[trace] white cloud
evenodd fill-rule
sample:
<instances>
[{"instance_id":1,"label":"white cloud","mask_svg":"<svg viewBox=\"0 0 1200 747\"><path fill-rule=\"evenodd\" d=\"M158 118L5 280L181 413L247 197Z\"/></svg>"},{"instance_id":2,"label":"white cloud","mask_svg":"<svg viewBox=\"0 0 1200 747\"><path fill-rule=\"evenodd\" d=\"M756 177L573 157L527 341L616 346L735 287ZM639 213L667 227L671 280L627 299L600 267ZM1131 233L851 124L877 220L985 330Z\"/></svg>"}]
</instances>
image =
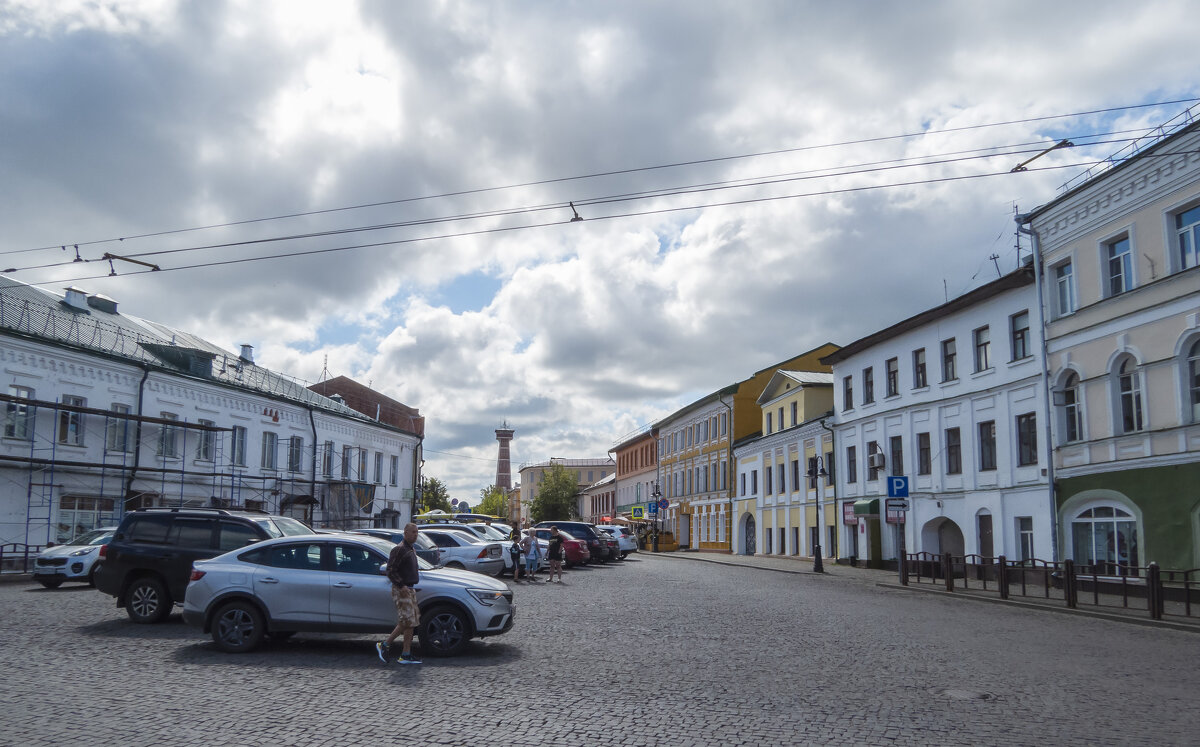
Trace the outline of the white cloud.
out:
<instances>
[{"instance_id":1,"label":"white cloud","mask_svg":"<svg viewBox=\"0 0 1200 747\"><path fill-rule=\"evenodd\" d=\"M1196 95L1200 63L1187 2L957 3L842 5L823 3L312 3L18 2L0 9L0 77L3 252L46 246L54 249L1 255L0 265L22 268L71 258L75 241L89 259L107 250L125 255L546 205L556 210L154 255L167 272L107 279L107 263L86 264L87 286L117 298L128 312L184 327L231 347L253 342L259 361L306 379L344 373L420 409L428 418L427 472L448 481L457 497L473 497L494 475L494 430L504 418L516 429L514 460L603 455L613 441L696 397L827 340L844 343L989 278L992 252L1013 265L1011 211L1048 200L1073 169L873 190L877 185L1008 170L1026 155L621 202L595 200L652 189L778 176L1018 143L1050 144L1058 138L1153 125L1181 107L963 131L902 140L872 139ZM391 241L390 245L174 272L181 265ZM581 206L583 223L413 242L415 238L568 220L568 199ZM1052 152L1037 162L1048 167L1103 157L1120 143ZM607 216L808 193L814 196L605 220ZM15 275L60 286L82 272L67 266ZM243 220L378 203L376 207L250 224ZM469 298L487 283L455 283L471 275L492 278L499 291ZM85 241L146 233L156 236L101 245ZM189 233L158 232L228 222L238 225ZM588 180L550 181L599 172L625 172ZM708 159L807 148L750 159ZM478 192L484 188L536 182L527 188ZM674 169L627 170L688 161Z\"/></svg>"}]
</instances>

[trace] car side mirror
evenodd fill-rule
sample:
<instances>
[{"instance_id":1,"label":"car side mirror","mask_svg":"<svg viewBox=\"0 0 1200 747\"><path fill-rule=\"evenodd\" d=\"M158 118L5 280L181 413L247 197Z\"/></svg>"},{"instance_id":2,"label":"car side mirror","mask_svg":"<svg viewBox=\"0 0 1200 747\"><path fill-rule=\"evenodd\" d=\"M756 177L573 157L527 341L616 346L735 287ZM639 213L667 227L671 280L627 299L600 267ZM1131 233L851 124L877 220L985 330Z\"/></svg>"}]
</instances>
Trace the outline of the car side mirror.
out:
<instances>
[{"instance_id":1,"label":"car side mirror","mask_svg":"<svg viewBox=\"0 0 1200 747\"><path fill-rule=\"evenodd\" d=\"M388 564L384 563L379 566L379 571L381 575L386 575L387 573L387 565Z\"/></svg>"}]
</instances>

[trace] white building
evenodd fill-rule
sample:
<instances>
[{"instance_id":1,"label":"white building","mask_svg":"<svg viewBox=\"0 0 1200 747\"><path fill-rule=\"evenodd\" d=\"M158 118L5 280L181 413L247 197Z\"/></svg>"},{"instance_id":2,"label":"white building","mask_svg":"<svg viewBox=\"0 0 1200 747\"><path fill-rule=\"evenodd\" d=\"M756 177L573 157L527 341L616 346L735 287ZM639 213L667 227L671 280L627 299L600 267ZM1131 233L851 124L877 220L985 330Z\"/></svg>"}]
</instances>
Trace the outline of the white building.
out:
<instances>
[{"instance_id":1,"label":"white building","mask_svg":"<svg viewBox=\"0 0 1200 747\"><path fill-rule=\"evenodd\" d=\"M239 507L293 515L321 526L396 525L409 516L421 443L420 434L379 423L284 376L255 365L248 345L236 356L194 335L119 312L115 301L72 288L62 297L0 276L0 352L6 380L4 433L0 441L0 542L33 545L64 541L97 526L114 524L126 511L145 506Z\"/></svg>"},{"instance_id":2,"label":"white building","mask_svg":"<svg viewBox=\"0 0 1200 747\"><path fill-rule=\"evenodd\" d=\"M837 403L836 419L837 491L841 500L854 502L854 518L843 518L844 547L874 567L897 559L896 515L884 510L888 475L909 476L911 508L905 524L907 551L1050 559L1053 509L1046 471L1046 445L1041 435L1045 414L1036 295L1032 268L1023 267L964 295L859 340L822 359L832 365Z\"/></svg>"},{"instance_id":3,"label":"white building","mask_svg":"<svg viewBox=\"0 0 1200 747\"><path fill-rule=\"evenodd\" d=\"M1200 567L1200 126L1193 110L1164 125L1157 141L1139 142L1108 160L1100 173L1069 187L1061 196L1020 219L1031 227L1041 257L1046 318L1047 360L1055 405L1054 450L1061 556L1108 574L1137 574L1152 561L1168 570Z\"/></svg>"}]
</instances>

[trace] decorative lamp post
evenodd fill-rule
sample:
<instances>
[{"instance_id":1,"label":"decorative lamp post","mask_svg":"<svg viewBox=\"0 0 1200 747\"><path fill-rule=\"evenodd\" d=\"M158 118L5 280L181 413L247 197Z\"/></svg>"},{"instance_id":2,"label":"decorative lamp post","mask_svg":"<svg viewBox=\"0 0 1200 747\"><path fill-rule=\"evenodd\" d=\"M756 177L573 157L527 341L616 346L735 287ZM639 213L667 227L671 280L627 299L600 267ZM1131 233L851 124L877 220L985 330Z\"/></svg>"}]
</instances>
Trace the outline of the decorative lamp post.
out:
<instances>
[{"instance_id":1,"label":"decorative lamp post","mask_svg":"<svg viewBox=\"0 0 1200 747\"><path fill-rule=\"evenodd\" d=\"M828 478L829 474L823 463L823 456L816 456L807 474L810 479L815 490L814 499L815 506L814 521L816 532L813 547L813 571L817 573L824 573L820 542L821 528L821 512L820 489L817 478Z\"/></svg>"},{"instance_id":2,"label":"decorative lamp post","mask_svg":"<svg viewBox=\"0 0 1200 747\"><path fill-rule=\"evenodd\" d=\"M655 512L655 520L652 524L652 552L659 552L658 539L658 530L662 509L658 508ZM654 484L653 491L650 498L656 503L660 500L661 494L657 480Z\"/></svg>"}]
</instances>

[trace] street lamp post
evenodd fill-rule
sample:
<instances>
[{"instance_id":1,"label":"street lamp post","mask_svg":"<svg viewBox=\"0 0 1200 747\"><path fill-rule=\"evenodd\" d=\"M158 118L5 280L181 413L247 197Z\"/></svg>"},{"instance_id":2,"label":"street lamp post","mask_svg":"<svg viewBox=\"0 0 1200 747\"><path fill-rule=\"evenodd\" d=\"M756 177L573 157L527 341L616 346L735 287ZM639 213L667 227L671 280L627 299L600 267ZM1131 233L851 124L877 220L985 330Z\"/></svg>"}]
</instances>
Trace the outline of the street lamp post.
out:
<instances>
[{"instance_id":1,"label":"street lamp post","mask_svg":"<svg viewBox=\"0 0 1200 747\"><path fill-rule=\"evenodd\" d=\"M814 501L815 505L814 520L815 536L813 546L813 571L817 573L823 573L824 571L820 541L821 529L821 512L820 490L817 478L828 478L829 474L823 463L823 457L817 455L807 474L810 479L815 490Z\"/></svg>"},{"instance_id":2,"label":"street lamp post","mask_svg":"<svg viewBox=\"0 0 1200 747\"><path fill-rule=\"evenodd\" d=\"M658 529L661 518L661 507L655 509L655 520L652 524L652 552L658 553ZM651 499L656 503L660 500L661 494L658 484L656 480L651 495Z\"/></svg>"}]
</instances>

